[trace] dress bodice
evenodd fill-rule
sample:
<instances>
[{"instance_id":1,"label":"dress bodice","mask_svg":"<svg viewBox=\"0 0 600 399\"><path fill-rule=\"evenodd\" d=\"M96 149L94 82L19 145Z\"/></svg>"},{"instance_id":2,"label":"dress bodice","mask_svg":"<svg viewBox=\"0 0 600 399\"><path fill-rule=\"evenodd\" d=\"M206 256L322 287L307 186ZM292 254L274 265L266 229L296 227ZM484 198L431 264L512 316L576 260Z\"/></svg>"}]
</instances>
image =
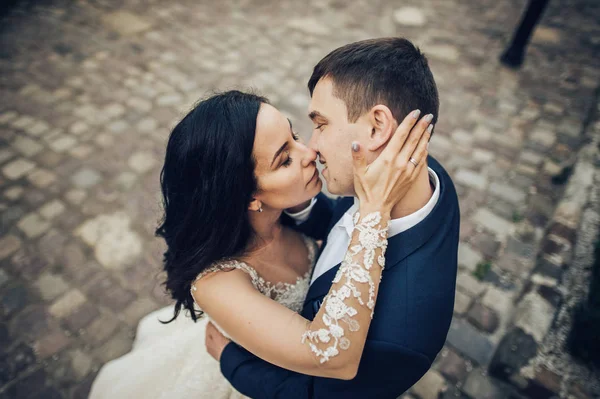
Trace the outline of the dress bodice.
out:
<instances>
[{"instance_id":1,"label":"dress bodice","mask_svg":"<svg viewBox=\"0 0 600 399\"><path fill-rule=\"evenodd\" d=\"M302 276L297 277L296 283L279 282L272 283L263 279L254 268L245 262L233 259L219 261L198 275L195 280L196 281L206 275L217 271L233 269L240 269L250 275L253 285L258 291L290 309L299 313L302 309L303 305L310 283L310 276L315 264L315 259L317 251L317 243L312 239L306 236L302 235L303 240L308 250L309 266L309 270ZM196 288L192 284L192 291Z\"/></svg>"}]
</instances>

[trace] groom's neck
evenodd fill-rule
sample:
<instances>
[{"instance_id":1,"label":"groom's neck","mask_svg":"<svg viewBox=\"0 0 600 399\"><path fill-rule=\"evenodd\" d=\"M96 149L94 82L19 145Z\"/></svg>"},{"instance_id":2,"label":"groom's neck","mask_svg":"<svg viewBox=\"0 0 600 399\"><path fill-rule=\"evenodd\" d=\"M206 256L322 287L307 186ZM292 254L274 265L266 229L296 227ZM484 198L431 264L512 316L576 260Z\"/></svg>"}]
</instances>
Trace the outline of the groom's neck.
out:
<instances>
[{"instance_id":1,"label":"groom's neck","mask_svg":"<svg viewBox=\"0 0 600 399\"><path fill-rule=\"evenodd\" d=\"M417 211L425 206L433 194L433 190L430 183L428 170L425 166L416 178L415 182L406 195L397 203L393 206L391 213L391 219L396 219L407 216Z\"/></svg>"}]
</instances>

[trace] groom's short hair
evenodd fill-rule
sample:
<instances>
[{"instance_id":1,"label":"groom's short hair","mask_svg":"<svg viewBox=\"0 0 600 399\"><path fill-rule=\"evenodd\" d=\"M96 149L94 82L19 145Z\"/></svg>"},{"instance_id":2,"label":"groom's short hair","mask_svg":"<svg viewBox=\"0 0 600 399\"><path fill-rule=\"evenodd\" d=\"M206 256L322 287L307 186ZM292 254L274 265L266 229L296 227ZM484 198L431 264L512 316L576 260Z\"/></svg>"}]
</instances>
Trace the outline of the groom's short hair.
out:
<instances>
[{"instance_id":1,"label":"groom's short hair","mask_svg":"<svg viewBox=\"0 0 600 399\"><path fill-rule=\"evenodd\" d=\"M334 95L344 101L347 107L349 121L354 122L363 114L379 103L388 106L399 124L409 112L415 109L421 109L421 115L432 113L436 122L439 110L439 101L437 88L426 57L408 39L391 37L366 40L348 44L334 50L322 59L315 67L307 85L311 95L319 80L326 77L332 79Z\"/></svg>"}]
</instances>

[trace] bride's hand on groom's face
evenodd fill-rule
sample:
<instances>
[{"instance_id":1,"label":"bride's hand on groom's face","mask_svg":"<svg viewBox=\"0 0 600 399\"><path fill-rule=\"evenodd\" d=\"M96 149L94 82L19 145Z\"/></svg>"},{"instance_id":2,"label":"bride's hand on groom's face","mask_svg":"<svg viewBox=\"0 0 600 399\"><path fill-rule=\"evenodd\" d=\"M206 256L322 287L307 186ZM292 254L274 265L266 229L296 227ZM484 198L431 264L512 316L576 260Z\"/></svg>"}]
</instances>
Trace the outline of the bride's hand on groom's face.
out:
<instances>
[{"instance_id":1,"label":"bride's hand on groom's face","mask_svg":"<svg viewBox=\"0 0 600 399\"><path fill-rule=\"evenodd\" d=\"M368 166L365 157L365 152L358 142L352 142L352 149L355 190L361 204L378 210L391 211L392 207L407 193L418 175L426 163L428 142L431 136L433 115L429 114L418 120L420 111L416 110L409 114L398 127L385 148L378 157Z\"/></svg>"},{"instance_id":2,"label":"bride's hand on groom's face","mask_svg":"<svg viewBox=\"0 0 600 399\"><path fill-rule=\"evenodd\" d=\"M205 344L208 352L215 360L219 361L222 353L224 349L231 341L227 338L216 328L212 322L209 322L206 327L205 340Z\"/></svg>"}]
</instances>

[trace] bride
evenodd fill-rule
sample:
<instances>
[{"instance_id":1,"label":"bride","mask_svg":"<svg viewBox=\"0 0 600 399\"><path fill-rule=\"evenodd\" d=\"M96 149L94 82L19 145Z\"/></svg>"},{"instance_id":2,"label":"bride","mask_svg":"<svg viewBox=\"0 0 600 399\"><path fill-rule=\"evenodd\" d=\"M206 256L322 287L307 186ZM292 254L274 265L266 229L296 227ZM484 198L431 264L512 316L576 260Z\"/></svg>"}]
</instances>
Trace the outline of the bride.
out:
<instances>
[{"instance_id":1,"label":"bride","mask_svg":"<svg viewBox=\"0 0 600 399\"><path fill-rule=\"evenodd\" d=\"M168 142L161 180L165 216L156 233L167 241L164 264L167 275L166 287L176 304L154 312L140 321L131 352L106 364L101 370L92 387L90 398L243 398L222 375L219 366L205 348L205 331L209 318L222 333L264 360L284 368L310 375L351 380L356 374L371 320L385 261L388 222L392 205L405 194L419 170L401 173L396 160L405 153L426 157L427 134L411 127L417 120L409 115L378 159L368 166L357 143L347 150L353 156L356 191L360 204L350 245L329 293L314 320L310 321L300 316L319 246L283 211L305 208L307 202L319 194L322 185L316 166L316 152L301 143L288 120L263 97L235 91L215 95L197 104L172 131ZM321 227L325 229L330 220L324 219Z\"/></svg>"}]
</instances>

